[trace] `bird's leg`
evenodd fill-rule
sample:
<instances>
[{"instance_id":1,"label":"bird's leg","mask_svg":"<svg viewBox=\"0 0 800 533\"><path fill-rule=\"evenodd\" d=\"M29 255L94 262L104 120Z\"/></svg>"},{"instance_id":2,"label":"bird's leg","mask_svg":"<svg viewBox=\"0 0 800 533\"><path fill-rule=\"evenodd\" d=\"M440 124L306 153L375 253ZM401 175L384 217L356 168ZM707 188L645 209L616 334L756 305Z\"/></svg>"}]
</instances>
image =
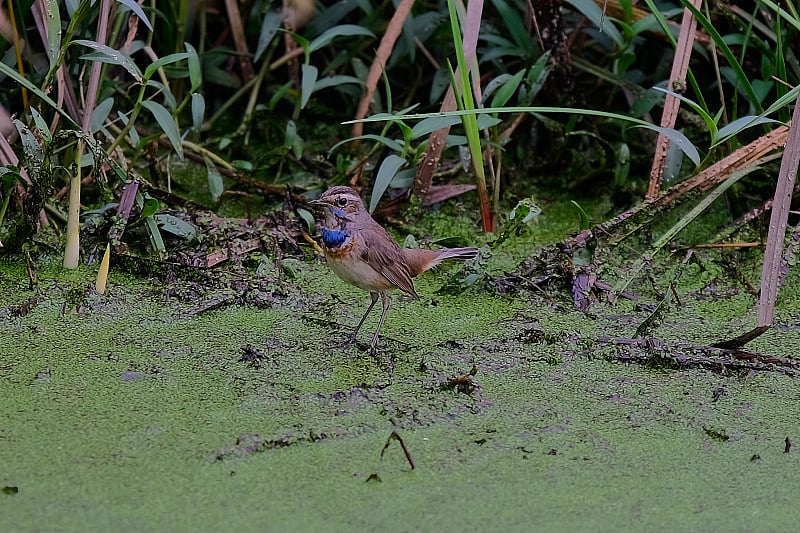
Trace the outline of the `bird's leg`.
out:
<instances>
[{"instance_id":1,"label":"bird's leg","mask_svg":"<svg viewBox=\"0 0 800 533\"><path fill-rule=\"evenodd\" d=\"M355 342L358 332L378 300L379 296L377 292L370 292L371 302L367 309L365 313L359 322L354 331L350 336L349 343Z\"/></svg>"},{"instance_id":2,"label":"bird's leg","mask_svg":"<svg viewBox=\"0 0 800 533\"><path fill-rule=\"evenodd\" d=\"M371 343L371 354L374 356L379 335L391 303L390 296L388 290L380 291L380 295L382 300L382 313L376 330ZM371 293L373 300L372 305L374 305L377 300L377 293Z\"/></svg>"}]
</instances>

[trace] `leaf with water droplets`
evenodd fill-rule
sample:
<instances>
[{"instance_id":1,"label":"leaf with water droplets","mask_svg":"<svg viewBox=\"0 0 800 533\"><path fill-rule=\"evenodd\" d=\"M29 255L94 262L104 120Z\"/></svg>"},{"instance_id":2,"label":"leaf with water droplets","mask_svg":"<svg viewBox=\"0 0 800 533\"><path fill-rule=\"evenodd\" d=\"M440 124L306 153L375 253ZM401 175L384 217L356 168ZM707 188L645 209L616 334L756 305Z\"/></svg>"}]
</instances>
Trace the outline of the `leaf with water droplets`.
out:
<instances>
[{"instance_id":1,"label":"leaf with water droplets","mask_svg":"<svg viewBox=\"0 0 800 533\"><path fill-rule=\"evenodd\" d=\"M31 107L30 110L33 120L40 132L45 141L49 143L52 139L52 134L49 128L44 119L38 111L33 107Z\"/></svg>"},{"instance_id":2,"label":"leaf with water droplets","mask_svg":"<svg viewBox=\"0 0 800 533\"><path fill-rule=\"evenodd\" d=\"M45 0L43 3L44 16L47 35L47 54L49 62L50 70L54 70L58 65L58 61L60 53L61 39L61 23L58 0Z\"/></svg>"},{"instance_id":3,"label":"leaf with water droplets","mask_svg":"<svg viewBox=\"0 0 800 533\"><path fill-rule=\"evenodd\" d=\"M149 20L146 16L143 10L139 4L134 0L116 0L131 9L147 27L153 33L153 28Z\"/></svg>"},{"instance_id":4,"label":"leaf with water droplets","mask_svg":"<svg viewBox=\"0 0 800 533\"><path fill-rule=\"evenodd\" d=\"M96 52L81 56L81 59L104 62L121 66L127 70L140 84L143 80L142 73L138 67L128 55L123 53L108 46L94 41L80 39L73 41L73 44L78 44L95 50Z\"/></svg>"},{"instance_id":5,"label":"leaf with water droplets","mask_svg":"<svg viewBox=\"0 0 800 533\"><path fill-rule=\"evenodd\" d=\"M17 119L14 119L14 123L19 133L25 155L29 165L41 165L44 160L44 154L41 146L38 140L31 130L27 126Z\"/></svg>"}]
</instances>

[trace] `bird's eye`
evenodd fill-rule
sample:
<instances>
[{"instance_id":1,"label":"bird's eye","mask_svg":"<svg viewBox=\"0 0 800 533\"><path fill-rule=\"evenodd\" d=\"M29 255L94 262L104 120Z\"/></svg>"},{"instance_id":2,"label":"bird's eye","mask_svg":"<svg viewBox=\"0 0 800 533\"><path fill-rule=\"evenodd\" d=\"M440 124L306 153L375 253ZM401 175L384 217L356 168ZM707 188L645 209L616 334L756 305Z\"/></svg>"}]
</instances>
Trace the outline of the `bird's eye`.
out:
<instances>
[{"instance_id":1,"label":"bird's eye","mask_svg":"<svg viewBox=\"0 0 800 533\"><path fill-rule=\"evenodd\" d=\"M341 197L336 200L336 205L343 208L344 207L347 205L347 199L343 197Z\"/></svg>"}]
</instances>

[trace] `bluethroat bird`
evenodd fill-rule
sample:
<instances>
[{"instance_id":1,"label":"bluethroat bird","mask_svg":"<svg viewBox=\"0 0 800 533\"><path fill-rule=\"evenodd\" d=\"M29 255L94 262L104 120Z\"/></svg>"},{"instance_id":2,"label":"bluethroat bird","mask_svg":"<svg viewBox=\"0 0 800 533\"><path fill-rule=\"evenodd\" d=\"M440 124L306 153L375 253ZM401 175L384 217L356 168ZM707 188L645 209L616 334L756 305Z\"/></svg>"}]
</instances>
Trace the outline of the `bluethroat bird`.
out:
<instances>
[{"instance_id":1,"label":"bluethroat bird","mask_svg":"<svg viewBox=\"0 0 800 533\"><path fill-rule=\"evenodd\" d=\"M380 297L382 302L382 313L371 343L371 353L374 354L379 335L391 303L389 290L400 289L415 299L420 300L413 286L412 278L435 266L445 259L467 260L477 256L478 248L405 249L399 246L382 226L373 219L355 190L346 186L334 186L325 191L319 199L311 202L324 211L324 226L322 230L323 249L332 270L341 280L370 292L371 302L366 312L357 325L351 338L355 340L357 333Z\"/></svg>"}]
</instances>

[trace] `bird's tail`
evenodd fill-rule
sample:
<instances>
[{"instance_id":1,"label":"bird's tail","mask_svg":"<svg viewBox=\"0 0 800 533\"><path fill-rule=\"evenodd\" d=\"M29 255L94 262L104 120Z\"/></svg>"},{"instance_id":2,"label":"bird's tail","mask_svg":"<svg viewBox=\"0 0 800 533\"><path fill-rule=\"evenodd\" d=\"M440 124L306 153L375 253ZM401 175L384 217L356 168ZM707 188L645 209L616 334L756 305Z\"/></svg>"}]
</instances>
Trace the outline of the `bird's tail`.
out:
<instances>
[{"instance_id":1,"label":"bird's tail","mask_svg":"<svg viewBox=\"0 0 800 533\"><path fill-rule=\"evenodd\" d=\"M465 247L463 248L445 248L434 251L439 252L439 260L451 259L464 260L475 258L479 252L478 248L472 247Z\"/></svg>"},{"instance_id":2,"label":"bird's tail","mask_svg":"<svg viewBox=\"0 0 800 533\"><path fill-rule=\"evenodd\" d=\"M438 265L441 261L450 259L461 260L466 260L474 258L478 255L478 249L473 247L466 247L464 248L443 248L434 250L420 249L402 249L403 254L412 276L415 276Z\"/></svg>"}]
</instances>

